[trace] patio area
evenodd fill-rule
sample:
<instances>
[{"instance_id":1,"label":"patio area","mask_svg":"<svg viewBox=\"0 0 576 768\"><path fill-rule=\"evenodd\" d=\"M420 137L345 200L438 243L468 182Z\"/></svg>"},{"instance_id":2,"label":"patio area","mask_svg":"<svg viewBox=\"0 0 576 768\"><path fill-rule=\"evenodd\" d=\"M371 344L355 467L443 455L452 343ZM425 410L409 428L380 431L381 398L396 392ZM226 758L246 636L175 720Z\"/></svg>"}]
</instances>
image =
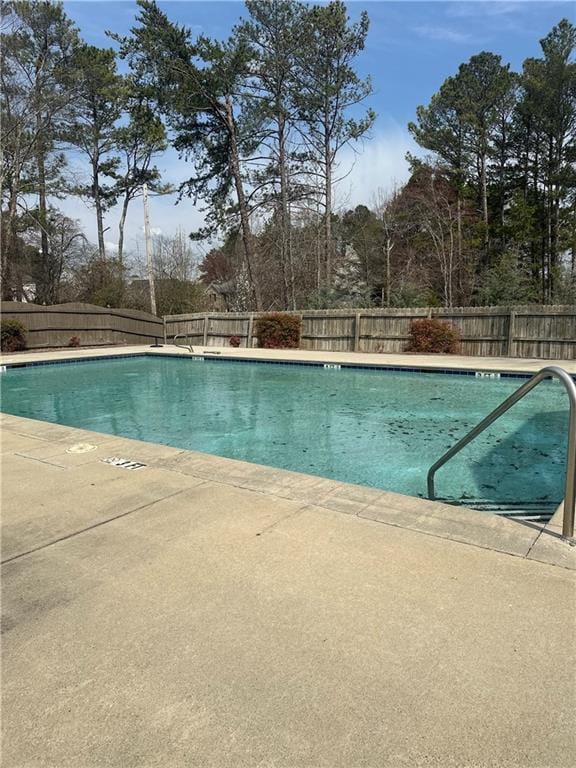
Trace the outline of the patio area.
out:
<instances>
[{"instance_id":1,"label":"patio area","mask_svg":"<svg viewBox=\"0 0 576 768\"><path fill-rule=\"evenodd\" d=\"M576 749L576 690L571 662L576 625L574 598L575 549L559 539L559 516L544 530L480 513L286 471L10 416L2 416L4 766L183 766L391 766L566 768ZM146 465L135 472L105 462L117 456Z\"/></svg>"}]
</instances>

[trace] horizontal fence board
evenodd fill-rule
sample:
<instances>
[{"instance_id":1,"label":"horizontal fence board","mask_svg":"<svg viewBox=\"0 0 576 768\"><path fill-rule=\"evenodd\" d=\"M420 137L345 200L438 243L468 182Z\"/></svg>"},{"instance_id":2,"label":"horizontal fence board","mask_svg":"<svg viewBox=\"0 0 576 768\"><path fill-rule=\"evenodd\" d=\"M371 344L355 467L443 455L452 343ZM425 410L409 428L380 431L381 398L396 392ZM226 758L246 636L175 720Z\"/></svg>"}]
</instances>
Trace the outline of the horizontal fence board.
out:
<instances>
[{"instance_id":1,"label":"horizontal fence board","mask_svg":"<svg viewBox=\"0 0 576 768\"><path fill-rule=\"evenodd\" d=\"M3 318L10 318L20 321L26 328L27 348L34 349L69 346L71 338L78 337L82 346L102 346L114 344L146 344L164 338L164 324L162 319L138 310L109 308L80 303L45 306L15 302L1 302L0 309Z\"/></svg>"},{"instance_id":2,"label":"horizontal fence board","mask_svg":"<svg viewBox=\"0 0 576 768\"><path fill-rule=\"evenodd\" d=\"M399 353L406 351L411 320L430 317L451 323L461 334L461 353L472 356L515 356L523 358L560 359L576 359L576 308L571 306L514 306L508 307L398 308L376 309L301 310L290 313L302 319L301 348L306 350ZM256 346L256 340L250 337L250 313L208 313L207 345L228 345L230 336L240 336L241 346ZM205 314L196 313L188 315L166 316L165 321L168 341L175 333L195 330L193 323L204 325ZM252 313L254 318L267 313Z\"/></svg>"}]
</instances>

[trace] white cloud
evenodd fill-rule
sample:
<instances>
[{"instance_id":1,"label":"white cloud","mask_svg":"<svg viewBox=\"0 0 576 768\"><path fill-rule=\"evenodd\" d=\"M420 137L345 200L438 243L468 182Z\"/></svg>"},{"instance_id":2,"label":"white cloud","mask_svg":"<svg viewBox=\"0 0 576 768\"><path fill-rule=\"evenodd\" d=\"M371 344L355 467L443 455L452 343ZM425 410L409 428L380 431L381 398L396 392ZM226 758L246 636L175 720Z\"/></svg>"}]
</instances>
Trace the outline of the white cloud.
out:
<instances>
[{"instance_id":1,"label":"white cloud","mask_svg":"<svg viewBox=\"0 0 576 768\"><path fill-rule=\"evenodd\" d=\"M449 27L432 25L421 25L414 28L414 30L418 36L429 40L449 42L454 43L464 43L470 41L470 35Z\"/></svg>"},{"instance_id":2,"label":"white cloud","mask_svg":"<svg viewBox=\"0 0 576 768\"><path fill-rule=\"evenodd\" d=\"M370 205L375 197L380 191L389 192L396 186L405 183L409 176L409 167L405 157L408 151L418 153L418 148L407 131L394 122L390 122L386 128L377 133L356 152L349 147L342 152L338 175L344 177L336 186L335 195L337 208L350 207L360 204Z\"/></svg>"},{"instance_id":3,"label":"white cloud","mask_svg":"<svg viewBox=\"0 0 576 768\"><path fill-rule=\"evenodd\" d=\"M465 2L450 3L447 7L447 12L449 16L464 18L479 16L501 16L511 14L520 11L525 12L526 6L530 0L522 0L522 2L510 2L507 0L469 0ZM532 0L534 2L538 2L541 0Z\"/></svg>"},{"instance_id":4,"label":"white cloud","mask_svg":"<svg viewBox=\"0 0 576 768\"><path fill-rule=\"evenodd\" d=\"M352 148L343 149L335 177L342 179L335 184L335 208L352 207L362 203L370 206L379 191L388 191L407 180L409 172L405 156L407 151L417 153L418 149L405 128L390 120L371 138L366 140L355 152ZM162 234L169 236L181 230L188 235L204 225L204 215L189 197L176 204L177 194L163 196L149 195L151 233L155 236ZM142 197L131 201L125 226L124 249L126 254L145 254ZM90 242L98 242L94 209L86 202L74 196L54 202L70 218L78 220ZM163 180L176 185L193 172L192 165L180 160L172 150L163 156L158 164L161 169ZM107 252L114 254L117 250L118 228L120 209L118 205L106 213L105 219ZM193 247L200 257L211 248L211 243L195 243Z\"/></svg>"},{"instance_id":5,"label":"white cloud","mask_svg":"<svg viewBox=\"0 0 576 768\"><path fill-rule=\"evenodd\" d=\"M105 240L104 244L107 253L116 253L118 249L118 244L119 243L106 240Z\"/></svg>"},{"instance_id":6,"label":"white cloud","mask_svg":"<svg viewBox=\"0 0 576 768\"><path fill-rule=\"evenodd\" d=\"M187 234L203 226L205 217L191 199L185 198L177 204L177 194L161 196L149 194L149 204L151 232L155 235L162 234L171 235L180 229ZM90 242L97 243L97 234L95 213L93 207L86 202L76 197L70 197L63 200L54 201L55 205L71 218L79 221L81 226ZM144 251L144 239L142 198L138 197L131 202L125 224L124 247L126 253ZM167 151L157 163L162 173L163 181L176 185L193 172L191 165L181 161L173 151ZM118 227L122 206L117 205L105 214L106 235L110 242L105 246L112 252L117 251ZM70 169L77 178L86 173L82 165Z\"/></svg>"},{"instance_id":7,"label":"white cloud","mask_svg":"<svg viewBox=\"0 0 576 768\"><path fill-rule=\"evenodd\" d=\"M551 9L555 9L559 19L563 16L572 17L574 4L566 0L522 0L522 2L505 0L468 0L467 2L445 3L445 11L447 18L454 20L470 29L475 42L483 41L487 44L497 36L501 39L503 34L510 34L516 37L522 35L537 38L542 31L540 22L543 12L547 12Z\"/></svg>"}]
</instances>

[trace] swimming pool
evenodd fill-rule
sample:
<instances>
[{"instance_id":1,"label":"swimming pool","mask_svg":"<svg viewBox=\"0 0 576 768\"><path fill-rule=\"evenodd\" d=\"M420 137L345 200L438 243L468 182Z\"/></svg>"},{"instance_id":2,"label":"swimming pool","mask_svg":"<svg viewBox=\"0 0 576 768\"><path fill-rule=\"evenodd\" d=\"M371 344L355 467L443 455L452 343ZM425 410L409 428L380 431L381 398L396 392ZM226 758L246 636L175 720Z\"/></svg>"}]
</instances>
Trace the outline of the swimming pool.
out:
<instances>
[{"instance_id":1,"label":"swimming pool","mask_svg":"<svg viewBox=\"0 0 576 768\"><path fill-rule=\"evenodd\" d=\"M426 497L426 474L431 464L482 418L523 383L516 378L496 378L403 371L241 362L226 360L144 355L131 357L7 369L1 376L2 412L233 458L418 496ZM565 466L568 401L562 385L545 381L437 473L437 496L471 505L478 503L538 502L553 508L562 500Z\"/></svg>"}]
</instances>

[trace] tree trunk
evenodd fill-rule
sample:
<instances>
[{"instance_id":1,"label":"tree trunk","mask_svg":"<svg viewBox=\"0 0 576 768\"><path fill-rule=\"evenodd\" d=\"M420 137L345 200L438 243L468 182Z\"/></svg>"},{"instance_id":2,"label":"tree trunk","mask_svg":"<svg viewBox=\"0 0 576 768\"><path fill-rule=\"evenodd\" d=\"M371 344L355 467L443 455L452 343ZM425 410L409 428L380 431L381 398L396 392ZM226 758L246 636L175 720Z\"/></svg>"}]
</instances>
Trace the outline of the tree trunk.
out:
<instances>
[{"instance_id":1,"label":"tree trunk","mask_svg":"<svg viewBox=\"0 0 576 768\"><path fill-rule=\"evenodd\" d=\"M39 298L45 304L48 300L48 296L51 292L49 276L49 263L50 257L48 236L47 231L48 223L47 206L45 161L41 139L38 142L37 161L38 183L38 202L40 233L41 255L41 269L40 271L42 283Z\"/></svg>"},{"instance_id":2,"label":"tree trunk","mask_svg":"<svg viewBox=\"0 0 576 768\"><path fill-rule=\"evenodd\" d=\"M461 126L459 126L458 133L458 149L456 173L457 201L457 252L459 263L460 265L462 262L462 199L463 177L464 175L462 171L463 160L462 156L463 152L462 146L463 142L463 131Z\"/></svg>"},{"instance_id":3,"label":"tree trunk","mask_svg":"<svg viewBox=\"0 0 576 768\"><path fill-rule=\"evenodd\" d=\"M43 139L47 129L43 126L42 101L45 94L42 93L41 75L48 52L48 42L45 35L42 48L37 58L35 68L34 99L36 131L36 161L38 177L37 179L39 223L40 229L40 261L41 287L39 292L37 287L37 297L45 304L51 288L48 283L49 261L50 256L47 229L47 215L46 178L45 159L46 153Z\"/></svg>"},{"instance_id":4,"label":"tree trunk","mask_svg":"<svg viewBox=\"0 0 576 768\"><path fill-rule=\"evenodd\" d=\"M41 287L37 286L37 297L43 303L47 303L47 295L51 292L48 284L49 260L50 256L47 229L48 224L47 207L46 184L45 153L43 139L44 134L42 114L39 106L41 95L37 79L35 87L37 108L36 112L36 130L37 134L36 145L36 152L38 203L38 217L40 229L40 265ZM37 78L40 71L37 67Z\"/></svg>"},{"instance_id":5,"label":"tree trunk","mask_svg":"<svg viewBox=\"0 0 576 768\"><path fill-rule=\"evenodd\" d=\"M551 182L547 185L547 211L546 238L547 278L548 276L546 295L547 302L551 300L554 288L554 255L553 251L554 247L553 240L553 216L554 212L553 199L553 186Z\"/></svg>"},{"instance_id":6,"label":"tree trunk","mask_svg":"<svg viewBox=\"0 0 576 768\"><path fill-rule=\"evenodd\" d=\"M124 197L121 214L118 227L119 236L118 241L118 258L121 269L123 266L123 254L124 232L126 218L130 200L128 193L126 193Z\"/></svg>"},{"instance_id":7,"label":"tree trunk","mask_svg":"<svg viewBox=\"0 0 576 768\"><path fill-rule=\"evenodd\" d=\"M457 196L457 253L459 264L463 263L462 262L462 196L460 183L458 183Z\"/></svg>"},{"instance_id":8,"label":"tree trunk","mask_svg":"<svg viewBox=\"0 0 576 768\"><path fill-rule=\"evenodd\" d=\"M19 249L19 243L16 228L17 205L18 195L15 189L11 189L8 213L7 237L3 239L3 245L1 257L2 267L2 289L1 294L3 300L11 301L16 300L21 300L21 291L18 297L18 291L15 266Z\"/></svg>"},{"instance_id":9,"label":"tree trunk","mask_svg":"<svg viewBox=\"0 0 576 768\"><path fill-rule=\"evenodd\" d=\"M289 183L288 164L286 156L286 146L285 121L282 116L279 132L279 156L281 191L282 221L282 238L283 258L285 273L285 281L287 296L287 305L291 310L296 310L295 279L291 232L291 220L289 190Z\"/></svg>"},{"instance_id":10,"label":"tree trunk","mask_svg":"<svg viewBox=\"0 0 576 768\"><path fill-rule=\"evenodd\" d=\"M280 205L280 240L281 262L283 281L283 299L284 307L288 308L291 303L290 296L290 284L289 241L288 200L286 159L285 138L285 121L283 115L282 105L277 103L276 107L278 116L278 154L280 185L280 194L281 198Z\"/></svg>"},{"instance_id":11,"label":"tree trunk","mask_svg":"<svg viewBox=\"0 0 576 768\"><path fill-rule=\"evenodd\" d=\"M255 275L254 250L248 211L241 174L239 152L237 143L236 128L232 107L229 98L226 98L225 107L225 117L230 139L230 158L231 172L234 180L237 196L240 219L241 223L242 237L245 253L248 276L251 292L253 293L256 311L262 311L262 300L258 282Z\"/></svg>"},{"instance_id":12,"label":"tree trunk","mask_svg":"<svg viewBox=\"0 0 576 768\"><path fill-rule=\"evenodd\" d=\"M561 174L563 150L562 143L562 139L556 137L556 145L554 148L554 139L551 140L551 155L553 159L553 166L551 167L550 192L550 257L551 275L550 296L551 300L555 285L556 270L559 262L559 239L560 217L560 186L557 180Z\"/></svg>"},{"instance_id":13,"label":"tree trunk","mask_svg":"<svg viewBox=\"0 0 576 768\"><path fill-rule=\"evenodd\" d=\"M536 219L538 228L535 232L534 239L534 272L539 284L539 288L541 303L545 304L546 271L545 254L543 240L544 219L543 208L539 186L540 164L540 144L541 138L540 134L536 134L534 140L534 155L532 171L532 187L533 201L536 211Z\"/></svg>"},{"instance_id":14,"label":"tree trunk","mask_svg":"<svg viewBox=\"0 0 576 768\"><path fill-rule=\"evenodd\" d=\"M92 163L92 177L93 193L96 215L97 228L98 250L100 260L104 262L106 259L106 255L104 239L103 216L103 210L99 187L98 152L96 152L94 156L95 158Z\"/></svg>"},{"instance_id":15,"label":"tree trunk","mask_svg":"<svg viewBox=\"0 0 576 768\"><path fill-rule=\"evenodd\" d=\"M292 310L297 310L296 293L296 284L292 243L292 231L290 207L290 203L288 201L288 217L287 221L288 229L288 240L287 244L288 252L289 274L290 288L290 305Z\"/></svg>"},{"instance_id":16,"label":"tree trunk","mask_svg":"<svg viewBox=\"0 0 576 768\"><path fill-rule=\"evenodd\" d=\"M21 163L15 163L15 170L10 181L9 190L9 197L8 214L5 221L0 210L0 295L3 300L13 300L12 285L12 250L15 244L15 219L17 207L17 196L16 179L20 178ZM4 196L4 174L0 172L0 201ZM20 157L20 131L17 132L18 139L14 155L15 159Z\"/></svg>"},{"instance_id":17,"label":"tree trunk","mask_svg":"<svg viewBox=\"0 0 576 768\"><path fill-rule=\"evenodd\" d=\"M390 307L391 291L391 253L393 245L387 237L386 244L386 307Z\"/></svg>"},{"instance_id":18,"label":"tree trunk","mask_svg":"<svg viewBox=\"0 0 576 768\"><path fill-rule=\"evenodd\" d=\"M328 121L326 121L326 130L324 144L325 185L325 212L324 233L325 241L324 245L325 251L326 279L326 288L330 291L332 280L332 228L331 224L332 194L332 167L330 145L330 139L328 131Z\"/></svg>"},{"instance_id":19,"label":"tree trunk","mask_svg":"<svg viewBox=\"0 0 576 768\"><path fill-rule=\"evenodd\" d=\"M481 185L482 207L482 212L484 227L484 257L486 267L489 267L489 241L488 218L487 189L486 156L482 150L480 157L480 177Z\"/></svg>"},{"instance_id":20,"label":"tree trunk","mask_svg":"<svg viewBox=\"0 0 576 768\"><path fill-rule=\"evenodd\" d=\"M320 297L322 285L322 252L320 230L320 214L319 205L317 201L316 220L316 288L318 301Z\"/></svg>"}]
</instances>

